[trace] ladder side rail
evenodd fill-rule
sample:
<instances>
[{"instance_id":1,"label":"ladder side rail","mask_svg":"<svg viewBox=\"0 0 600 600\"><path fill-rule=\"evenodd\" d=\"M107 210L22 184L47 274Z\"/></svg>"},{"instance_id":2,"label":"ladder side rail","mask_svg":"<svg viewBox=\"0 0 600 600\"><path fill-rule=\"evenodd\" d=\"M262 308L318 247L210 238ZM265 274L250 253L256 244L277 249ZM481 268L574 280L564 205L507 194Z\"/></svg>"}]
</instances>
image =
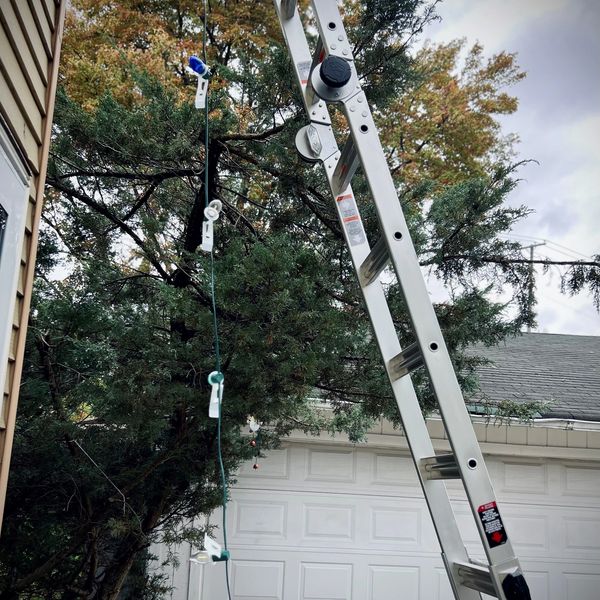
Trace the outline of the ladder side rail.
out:
<instances>
[{"instance_id":1,"label":"ladder side rail","mask_svg":"<svg viewBox=\"0 0 600 600\"><path fill-rule=\"evenodd\" d=\"M454 513L443 481L426 479L419 462L435 453L411 378L396 378L391 375L388 364L402 351L381 282L377 280L371 285L361 288L373 328L399 410L405 434L430 513L435 516L433 523L442 551L442 557L446 565L469 561L456 521ZM349 197L355 202L351 186L347 187L342 194L337 194L337 187L334 177L335 165L341 154L339 148L324 165L331 192L334 197L338 215L355 270L358 278L360 267L371 251L366 237L357 245L350 237L343 202L336 199ZM457 572L447 567L448 576L456 597L462 600L480 600L481 596L477 591L462 585ZM281 0L274 0L286 41L296 37L298 14L286 20L282 18L279 7ZM294 63L301 62L303 57L302 44L287 45ZM303 90L306 86L302 71L295 68L296 79ZM309 55L307 43L304 57Z\"/></svg>"},{"instance_id":2,"label":"ladder side rail","mask_svg":"<svg viewBox=\"0 0 600 600\"><path fill-rule=\"evenodd\" d=\"M310 51L302 23L296 7L291 17L286 17L286 3L282 0L274 0L275 6L282 28L283 34L292 60L295 76L302 94L303 103L307 114L310 120L317 123L332 124L325 102L314 96L314 102L310 101L313 95L309 93L310 74L313 67L313 57Z\"/></svg>"}]
</instances>

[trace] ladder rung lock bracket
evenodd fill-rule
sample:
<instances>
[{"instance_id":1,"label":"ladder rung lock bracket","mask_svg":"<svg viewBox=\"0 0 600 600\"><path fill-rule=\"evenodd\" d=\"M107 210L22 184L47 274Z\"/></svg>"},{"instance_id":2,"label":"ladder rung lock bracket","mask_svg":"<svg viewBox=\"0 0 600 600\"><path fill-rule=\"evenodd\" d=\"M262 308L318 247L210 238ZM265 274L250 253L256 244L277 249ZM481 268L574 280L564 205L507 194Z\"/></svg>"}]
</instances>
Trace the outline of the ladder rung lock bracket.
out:
<instances>
[{"instance_id":1,"label":"ladder rung lock bracket","mask_svg":"<svg viewBox=\"0 0 600 600\"><path fill-rule=\"evenodd\" d=\"M454 454L442 454L422 459L421 462L426 478L431 480L438 479L455 479L460 478L460 473Z\"/></svg>"},{"instance_id":2,"label":"ladder rung lock bracket","mask_svg":"<svg viewBox=\"0 0 600 600\"><path fill-rule=\"evenodd\" d=\"M457 572L462 584L467 587L492 596L497 598L497 592L490 573L489 568L472 564L456 563Z\"/></svg>"},{"instance_id":3,"label":"ladder rung lock bracket","mask_svg":"<svg viewBox=\"0 0 600 600\"><path fill-rule=\"evenodd\" d=\"M367 257L359 268L359 274L362 286L365 287L375 281L386 266L389 260L389 253L384 238L380 238L373 247ZM391 360L396 360L400 355Z\"/></svg>"},{"instance_id":4,"label":"ladder rung lock bracket","mask_svg":"<svg viewBox=\"0 0 600 600\"><path fill-rule=\"evenodd\" d=\"M413 343L389 361L388 366L391 377L395 380L403 377L424 364L421 351L417 343Z\"/></svg>"},{"instance_id":5,"label":"ladder rung lock bracket","mask_svg":"<svg viewBox=\"0 0 600 600\"><path fill-rule=\"evenodd\" d=\"M358 153L352 137L350 136L347 140L342 150L340 158L333 175L333 179L337 194L342 193L349 185L360 163Z\"/></svg>"},{"instance_id":6,"label":"ladder rung lock bracket","mask_svg":"<svg viewBox=\"0 0 600 600\"><path fill-rule=\"evenodd\" d=\"M289 19L293 17L295 13L297 2L297 0L282 0L281 5L282 10L282 14L285 19Z\"/></svg>"}]
</instances>

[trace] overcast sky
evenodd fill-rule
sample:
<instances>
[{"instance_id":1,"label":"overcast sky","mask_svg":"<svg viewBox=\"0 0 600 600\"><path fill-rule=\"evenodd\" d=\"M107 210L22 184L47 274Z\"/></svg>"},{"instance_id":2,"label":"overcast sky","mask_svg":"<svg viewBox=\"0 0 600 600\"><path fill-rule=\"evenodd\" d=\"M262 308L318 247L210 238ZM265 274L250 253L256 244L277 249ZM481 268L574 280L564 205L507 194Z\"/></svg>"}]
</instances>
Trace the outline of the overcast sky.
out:
<instances>
[{"instance_id":1,"label":"overcast sky","mask_svg":"<svg viewBox=\"0 0 600 600\"><path fill-rule=\"evenodd\" d=\"M511 90L521 102L516 114L503 119L504 131L517 133L521 140L519 147L520 158L531 158L540 162L522 167L520 174L524 180L511 197L511 203L526 205L536 211L514 229L514 239L527 244L549 240L549 245L535 249L536 257L546 256L559 260L588 257L600 251L600 0L445 0L438 8L443 21L429 27L424 36L438 43L465 36L470 43L480 41L488 55L503 50L517 53L520 66L527 72L527 78ZM545 274L538 270L538 332L600 335L600 317L587 294L571 297L560 293L560 281L556 271Z\"/></svg>"}]
</instances>

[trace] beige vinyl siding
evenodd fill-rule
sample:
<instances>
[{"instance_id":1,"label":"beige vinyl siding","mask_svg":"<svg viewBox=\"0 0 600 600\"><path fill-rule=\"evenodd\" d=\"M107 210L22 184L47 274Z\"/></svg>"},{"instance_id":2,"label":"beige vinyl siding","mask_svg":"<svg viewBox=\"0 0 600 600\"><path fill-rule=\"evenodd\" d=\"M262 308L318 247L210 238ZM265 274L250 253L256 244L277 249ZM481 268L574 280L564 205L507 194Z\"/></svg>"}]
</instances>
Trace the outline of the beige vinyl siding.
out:
<instances>
[{"instance_id":1,"label":"beige vinyl siding","mask_svg":"<svg viewBox=\"0 0 600 600\"><path fill-rule=\"evenodd\" d=\"M16 54L15 58L19 61L21 68L23 74L33 95L34 100L41 112L45 115L45 96L46 92L47 78L42 76L38 68L38 63L33 57L31 53L26 51ZM2 33L10 39L10 46L25 49L29 47L27 39L22 29L13 6L7 2L1 15L4 32Z\"/></svg>"},{"instance_id":2,"label":"beige vinyl siding","mask_svg":"<svg viewBox=\"0 0 600 600\"><path fill-rule=\"evenodd\" d=\"M7 373L4 386L0 415L0 527L4 505L19 388L37 242L37 237L43 193L51 124L47 121L53 110L57 71L54 57L59 55L66 0L3 0L0 4L0 116L1 124L9 133L17 150L31 174L29 196L26 209L25 229L19 269L8 361L8 365L0 365Z\"/></svg>"}]
</instances>

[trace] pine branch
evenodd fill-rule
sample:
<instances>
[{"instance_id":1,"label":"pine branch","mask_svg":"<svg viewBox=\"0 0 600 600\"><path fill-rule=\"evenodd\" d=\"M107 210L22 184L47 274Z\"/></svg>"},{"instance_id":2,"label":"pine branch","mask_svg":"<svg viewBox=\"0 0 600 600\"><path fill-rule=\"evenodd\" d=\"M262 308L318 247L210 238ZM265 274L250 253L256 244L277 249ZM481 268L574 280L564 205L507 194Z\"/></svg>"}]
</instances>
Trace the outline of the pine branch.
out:
<instances>
[{"instance_id":1,"label":"pine branch","mask_svg":"<svg viewBox=\"0 0 600 600\"><path fill-rule=\"evenodd\" d=\"M128 224L118 217L106 206L83 193L67 186L55 179L48 177L47 184L69 197L78 200L87 206L103 216L116 225L121 231L129 236L142 251L144 255L148 260L156 269L164 280L168 281L170 277L169 274L158 260L149 249L146 244Z\"/></svg>"}]
</instances>

